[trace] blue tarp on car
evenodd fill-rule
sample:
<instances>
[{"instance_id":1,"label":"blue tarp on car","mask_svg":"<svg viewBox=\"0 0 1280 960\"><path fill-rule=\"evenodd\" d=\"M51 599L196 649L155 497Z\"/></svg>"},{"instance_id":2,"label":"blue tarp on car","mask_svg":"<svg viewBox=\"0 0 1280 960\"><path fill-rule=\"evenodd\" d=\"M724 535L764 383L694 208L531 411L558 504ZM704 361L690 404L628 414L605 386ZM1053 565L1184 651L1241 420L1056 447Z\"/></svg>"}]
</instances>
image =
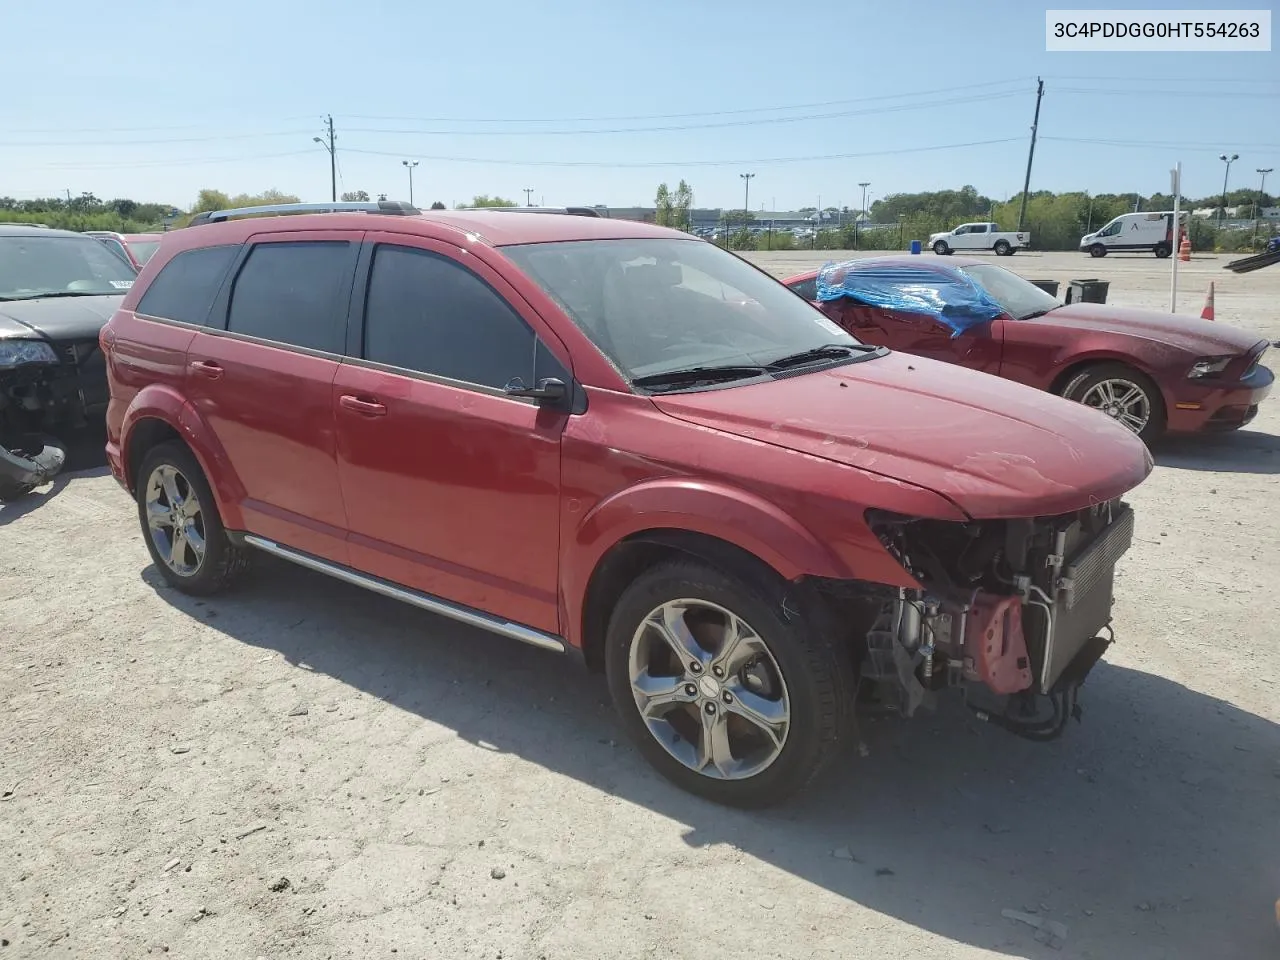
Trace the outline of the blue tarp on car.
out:
<instances>
[{"instance_id":1,"label":"blue tarp on car","mask_svg":"<svg viewBox=\"0 0 1280 960\"><path fill-rule=\"evenodd\" d=\"M956 337L973 327L986 323L1004 313L1004 309L975 281L960 271L923 266L883 265L865 265L867 261L845 261L825 264L817 275L817 298L824 302L847 298L873 306L931 316L952 330L952 336Z\"/></svg>"}]
</instances>

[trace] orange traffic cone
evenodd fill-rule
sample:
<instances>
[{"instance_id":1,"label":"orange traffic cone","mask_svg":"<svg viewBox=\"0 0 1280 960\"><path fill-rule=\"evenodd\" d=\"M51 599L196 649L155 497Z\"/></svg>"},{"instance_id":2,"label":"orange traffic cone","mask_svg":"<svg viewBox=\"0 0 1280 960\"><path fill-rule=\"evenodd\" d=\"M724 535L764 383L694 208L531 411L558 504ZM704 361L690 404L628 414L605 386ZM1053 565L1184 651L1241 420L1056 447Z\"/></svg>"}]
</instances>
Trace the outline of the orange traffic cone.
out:
<instances>
[{"instance_id":1,"label":"orange traffic cone","mask_svg":"<svg viewBox=\"0 0 1280 960\"><path fill-rule=\"evenodd\" d=\"M1180 260L1184 262L1190 262L1190 258L1191 248L1189 238L1187 234L1183 233L1178 255Z\"/></svg>"},{"instance_id":2,"label":"orange traffic cone","mask_svg":"<svg viewBox=\"0 0 1280 960\"><path fill-rule=\"evenodd\" d=\"M1214 282L1211 281L1203 310L1200 318L1211 321L1215 320L1214 313Z\"/></svg>"}]
</instances>

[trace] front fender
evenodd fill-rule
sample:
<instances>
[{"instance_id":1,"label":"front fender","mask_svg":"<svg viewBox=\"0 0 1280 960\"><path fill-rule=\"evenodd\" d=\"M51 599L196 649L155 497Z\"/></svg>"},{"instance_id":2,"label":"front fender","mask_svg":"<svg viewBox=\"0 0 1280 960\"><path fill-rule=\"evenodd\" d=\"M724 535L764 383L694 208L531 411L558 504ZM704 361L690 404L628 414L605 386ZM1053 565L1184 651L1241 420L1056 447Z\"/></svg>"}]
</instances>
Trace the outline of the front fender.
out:
<instances>
[{"instance_id":1,"label":"front fender","mask_svg":"<svg viewBox=\"0 0 1280 960\"><path fill-rule=\"evenodd\" d=\"M195 408L172 387L154 383L140 390L130 403L123 418L120 433L121 460L127 486L130 491L136 489L136 479L129 470L138 426L148 420L158 421L175 430L192 451L211 486L224 526L230 529L243 529L243 519L239 506L245 495L244 488L225 451L212 430Z\"/></svg>"}]
</instances>

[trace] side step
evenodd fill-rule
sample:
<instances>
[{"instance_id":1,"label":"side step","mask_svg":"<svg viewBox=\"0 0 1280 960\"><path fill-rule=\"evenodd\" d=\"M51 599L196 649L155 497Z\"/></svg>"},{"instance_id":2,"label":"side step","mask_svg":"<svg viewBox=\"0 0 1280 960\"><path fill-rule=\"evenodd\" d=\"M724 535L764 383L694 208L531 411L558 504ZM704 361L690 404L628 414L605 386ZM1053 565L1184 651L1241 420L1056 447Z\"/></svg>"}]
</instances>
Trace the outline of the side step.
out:
<instances>
[{"instance_id":1,"label":"side step","mask_svg":"<svg viewBox=\"0 0 1280 960\"><path fill-rule=\"evenodd\" d=\"M500 619L480 611L374 577L292 549L251 534L244 534L241 539L245 544L306 568L445 617L544 649L564 653L565 645L562 639L527 626Z\"/></svg>"}]
</instances>

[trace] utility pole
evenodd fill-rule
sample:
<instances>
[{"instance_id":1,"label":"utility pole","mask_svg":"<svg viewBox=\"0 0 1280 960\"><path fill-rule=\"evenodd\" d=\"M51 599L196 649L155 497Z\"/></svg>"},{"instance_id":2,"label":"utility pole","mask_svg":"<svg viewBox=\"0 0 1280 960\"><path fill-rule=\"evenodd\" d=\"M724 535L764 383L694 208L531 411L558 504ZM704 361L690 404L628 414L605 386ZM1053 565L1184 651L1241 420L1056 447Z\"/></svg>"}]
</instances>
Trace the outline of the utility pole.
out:
<instances>
[{"instance_id":1,"label":"utility pole","mask_svg":"<svg viewBox=\"0 0 1280 960\"><path fill-rule=\"evenodd\" d=\"M1170 299L1170 313L1176 312L1177 296L1178 262L1178 248L1180 244L1181 225L1180 220L1181 165L1179 161L1171 171L1171 186L1174 199L1172 219L1171 236L1174 247L1172 261Z\"/></svg>"},{"instance_id":2,"label":"utility pole","mask_svg":"<svg viewBox=\"0 0 1280 960\"><path fill-rule=\"evenodd\" d=\"M522 191L526 193L526 206L531 208L531 195L534 188L524 188Z\"/></svg>"},{"instance_id":3,"label":"utility pole","mask_svg":"<svg viewBox=\"0 0 1280 960\"><path fill-rule=\"evenodd\" d=\"M1038 77L1037 96L1032 128L1029 152L1023 191L1017 227L1017 232L1022 232L1024 228L1025 216L1028 201L1029 185L1036 141L1041 101L1044 90L1044 81Z\"/></svg>"},{"instance_id":4,"label":"utility pole","mask_svg":"<svg viewBox=\"0 0 1280 960\"><path fill-rule=\"evenodd\" d=\"M1265 181L1268 174L1273 172L1273 168L1257 168L1256 172L1260 174L1261 178L1257 203L1255 205L1255 212L1253 236L1256 239L1259 224L1260 214L1260 210L1265 194Z\"/></svg>"},{"instance_id":5,"label":"utility pole","mask_svg":"<svg viewBox=\"0 0 1280 960\"><path fill-rule=\"evenodd\" d=\"M748 224L750 216L749 201L749 183L751 178L756 175L753 173L741 173L740 176L744 182L744 207L743 230L745 235L748 230Z\"/></svg>"},{"instance_id":6,"label":"utility pole","mask_svg":"<svg viewBox=\"0 0 1280 960\"><path fill-rule=\"evenodd\" d=\"M867 188L870 184L869 180L868 182L859 182L859 185L862 189L862 201L860 210L858 215L854 222L854 244L855 250L859 249L859 221L867 218L866 202L867 198Z\"/></svg>"},{"instance_id":7,"label":"utility pole","mask_svg":"<svg viewBox=\"0 0 1280 960\"><path fill-rule=\"evenodd\" d=\"M326 127L327 131L326 138L313 137L313 141L319 144L326 149L330 156L331 165L331 202L337 202L337 182L336 169L335 136L332 115L327 115L326 120Z\"/></svg>"},{"instance_id":8,"label":"utility pole","mask_svg":"<svg viewBox=\"0 0 1280 960\"><path fill-rule=\"evenodd\" d=\"M1220 155L1220 159L1225 162L1226 166L1224 174L1224 182L1221 201L1219 219L1219 229L1222 229L1225 216L1225 208L1227 200L1227 187L1230 167L1233 162L1239 158L1239 154L1232 154L1229 158L1225 153Z\"/></svg>"},{"instance_id":9,"label":"utility pole","mask_svg":"<svg viewBox=\"0 0 1280 960\"><path fill-rule=\"evenodd\" d=\"M402 164L407 168L409 177L409 203L412 207L414 200L413 177L413 170L420 162L416 160L412 161L406 160L402 160Z\"/></svg>"}]
</instances>

